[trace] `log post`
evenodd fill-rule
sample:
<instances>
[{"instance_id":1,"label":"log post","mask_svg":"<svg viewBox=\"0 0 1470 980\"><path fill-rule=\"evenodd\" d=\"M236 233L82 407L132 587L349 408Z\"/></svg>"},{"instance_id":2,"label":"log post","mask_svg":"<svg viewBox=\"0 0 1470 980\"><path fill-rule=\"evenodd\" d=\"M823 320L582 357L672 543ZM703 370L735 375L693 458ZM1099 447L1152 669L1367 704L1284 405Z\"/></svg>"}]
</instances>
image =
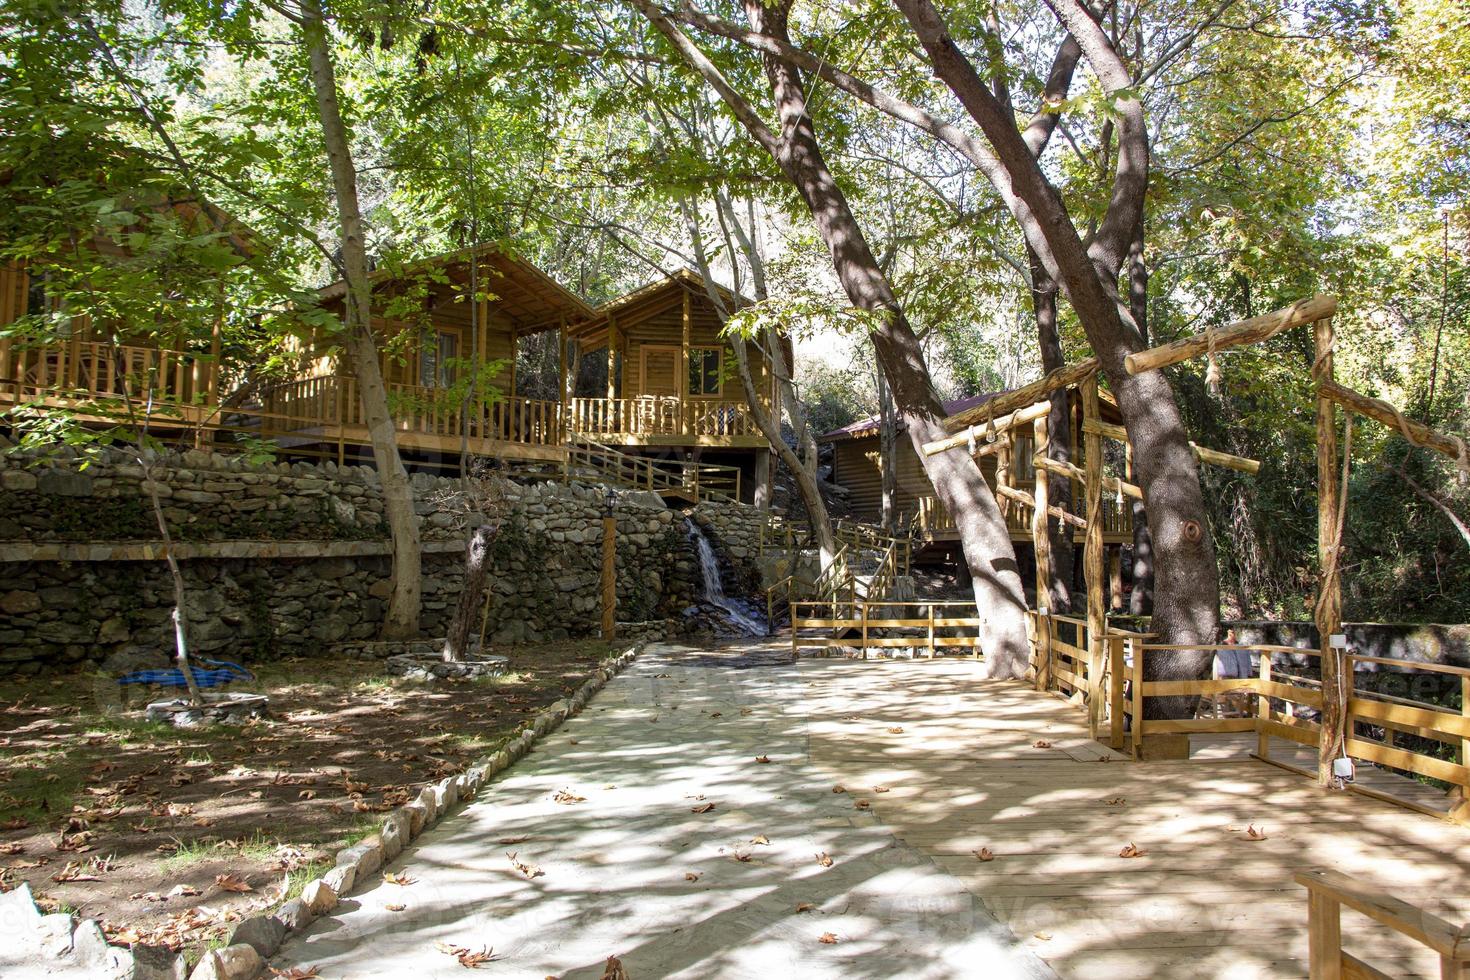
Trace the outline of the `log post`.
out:
<instances>
[{"instance_id":1,"label":"log post","mask_svg":"<svg viewBox=\"0 0 1470 980\"><path fill-rule=\"evenodd\" d=\"M1036 570L1037 643L1039 663L1036 680L1036 690L1047 691L1050 685L1051 664L1050 623L1048 616L1050 612L1051 555L1048 528L1049 492L1048 473L1037 466L1034 470L1032 533ZM1049 439L1046 416L1040 416L1033 421L1034 455L1046 454Z\"/></svg>"},{"instance_id":2,"label":"log post","mask_svg":"<svg viewBox=\"0 0 1470 980\"><path fill-rule=\"evenodd\" d=\"M1125 742L1124 722L1125 710L1125 673L1126 669L1125 644L1129 641L1123 636L1109 637L1109 698L1110 746L1117 751L1123 749Z\"/></svg>"},{"instance_id":3,"label":"log post","mask_svg":"<svg viewBox=\"0 0 1470 980\"><path fill-rule=\"evenodd\" d=\"M1088 641L1087 647L1088 669L1087 688L1089 728L1092 738L1098 737L1105 693L1102 686L1107 608L1105 594L1107 573L1104 549L1101 509L1102 477L1102 437L1095 429L1087 431L1085 422L1099 418L1100 410L1096 375L1090 375L1080 383L1085 437L1085 495L1087 528L1085 534L1084 558L1087 600Z\"/></svg>"},{"instance_id":4,"label":"log post","mask_svg":"<svg viewBox=\"0 0 1470 980\"><path fill-rule=\"evenodd\" d=\"M442 653L445 662L460 662L465 659L477 608L481 608L490 549L499 530L499 523L479 526L472 533L467 547L464 586L448 631Z\"/></svg>"},{"instance_id":5,"label":"log post","mask_svg":"<svg viewBox=\"0 0 1470 980\"><path fill-rule=\"evenodd\" d=\"M682 296L681 323L681 352L677 390L679 394L679 432L687 437L691 431L691 425L689 372L692 337L692 318L691 295L689 288L682 288L681 292Z\"/></svg>"},{"instance_id":6,"label":"log post","mask_svg":"<svg viewBox=\"0 0 1470 980\"><path fill-rule=\"evenodd\" d=\"M601 636L606 642L615 639L616 575L615 534L616 530L616 518L610 515L603 518L601 589Z\"/></svg>"},{"instance_id":7,"label":"log post","mask_svg":"<svg viewBox=\"0 0 1470 980\"><path fill-rule=\"evenodd\" d=\"M1319 636L1320 664L1323 702L1319 746L1318 781L1324 787L1333 785L1333 762L1341 753L1344 739L1342 706L1343 684L1337 652L1332 643L1333 636L1341 631L1341 600L1340 577L1337 573L1340 551L1337 524L1341 495L1336 427L1336 410L1333 401L1318 394L1315 419L1318 448L1319 513L1318 528L1318 553L1321 578L1315 616ZM1333 358L1334 332L1332 320L1324 317L1314 323L1314 362L1311 373L1313 381L1319 384L1332 381L1334 369Z\"/></svg>"}]
</instances>

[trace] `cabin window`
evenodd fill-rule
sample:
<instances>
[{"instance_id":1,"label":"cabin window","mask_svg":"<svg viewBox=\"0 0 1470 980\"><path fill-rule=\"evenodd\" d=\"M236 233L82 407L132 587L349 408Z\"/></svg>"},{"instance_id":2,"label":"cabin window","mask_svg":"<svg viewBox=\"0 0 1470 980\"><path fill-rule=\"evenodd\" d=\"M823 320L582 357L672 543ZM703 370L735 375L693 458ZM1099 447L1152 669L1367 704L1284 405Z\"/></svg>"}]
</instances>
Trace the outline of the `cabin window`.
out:
<instances>
[{"instance_id":1,"label":"cabin window","mask_svg":"<svg viewBox=\"0 0 1470 980\"><path fill-rule=\"evenodd\" d=\"M431 341L427 343L421 353L420 366L420 385L424 387L449 387L455 382L455 369L452 362L458 355L458 335L450 332L437 332Z\"/></svg>"},{"instance_id":2,"label":"cabin window","mask_svg":"<svg viewBox=\"0 0 1470 980\"><path fill-rule=\"evenodd\" d=\"M718 348L691 348L689 352L689 392L691 396L709 396L721 394L721 382L722 351Z\"/></svg>"}]
</instances>

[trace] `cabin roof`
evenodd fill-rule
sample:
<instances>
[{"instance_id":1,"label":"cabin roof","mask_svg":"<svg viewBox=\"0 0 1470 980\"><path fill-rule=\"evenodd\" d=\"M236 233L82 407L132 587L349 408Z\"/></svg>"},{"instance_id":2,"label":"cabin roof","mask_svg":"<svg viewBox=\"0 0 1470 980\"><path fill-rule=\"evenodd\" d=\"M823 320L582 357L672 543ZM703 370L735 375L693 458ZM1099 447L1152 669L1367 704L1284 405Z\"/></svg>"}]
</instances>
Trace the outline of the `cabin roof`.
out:
<instances>
[{"instance_id":1,"label":"cabin roof","mask_svg":"<svg viewBox=\"0 0 1470 980\"><path fill-rule=\"evenodd\" d=\"M656 312L664 307L672 293L688 290L697 302L708 302L703 276L688 267L681 267L666 275L607 302L597 308L595 316L569 329L569 335L580 340L586 349L593 349L606 343L609 320L615 317L619 323L632 323L649 313ZM716 288L725 300L733 305L747 305L752 301L717 283Z\"/></svg>"},{"instance_id":2,"label":"cabin roof","mask_svg":"<svg viewBox=\"0 0 1470 980\"><path fill-rule=\"evenodd\" d=\"M880 416L872 415L855 421L845 426L824 433L817 437L817 442L824 443L877 436L880 426ZM951 417L961 412L978 407L1011 390L980 393L943 402L945 417ZM1102 418L1110 422L1121 422L1121 416L1108 393L1100 390ZM905 430L901 418L898 424L899 431Z\"/></svg>"},{"instance_id":3,"label":"cabin roof","mask_svg":"<svg viewBox=\"0 0 1470 980\"><path fill-rule=\"evenodd\" d=\"M596 312L587 303L529 262L490 242L429 257L400 267L375 269L371 277L376 287L438 266L452 282L467 285L470 275L470 260L477 255L480 261L479 272L487 277L482 287L495 295L494 307L517 322L517 331L523 335L555 329L565 321L569 326L596 317ZM346 282L339 279L320 288L318 292L322 302L336 302L346 297Z\"/></svg>"}]
</instances>

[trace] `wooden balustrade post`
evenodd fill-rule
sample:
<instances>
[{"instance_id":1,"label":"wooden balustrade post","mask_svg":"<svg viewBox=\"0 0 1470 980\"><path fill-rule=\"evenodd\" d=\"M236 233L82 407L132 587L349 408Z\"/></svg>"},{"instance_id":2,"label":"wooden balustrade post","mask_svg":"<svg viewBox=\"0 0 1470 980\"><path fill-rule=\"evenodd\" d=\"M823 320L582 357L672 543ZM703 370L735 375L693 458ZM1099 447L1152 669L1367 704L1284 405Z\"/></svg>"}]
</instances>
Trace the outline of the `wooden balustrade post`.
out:
<instances>
[{"instance_id":1,"label":"wooden balustrade post","mask_svg":"<svg viewBox=\"0 0 1470 980\"><path fill-rule=\"evenodd\" d=\"M1125 647L1126 637L1110 637L1109 641L1110 653L1109 680L1109 700L1110 746L1117 751L1124 747L1124 701Z\"/></svg>"},{"instance_id":2,"label":"wooden balustrade post","mask_svg":"<svg viewBox=\"0 0 1470 980\"><path fill-rule=\"evenodd\" d=\"M1257 728L1258 740L1257 755L1263 759L1270 760L1270 737L1264 723L1270 721L1272 714L1270 698L1265 689L1272 681L1272 669L1271 652L1262 650L1259 655L1257 706Z\"/></svg>"},{"instance_id":3,"label":"wooden balustrade post","mask_svg":"<svg viewBox=\"0 0 1470 980\"><path fill-rule=\"evenodd\" d=\"M1047 471L1034 466L1033 494L1035 505L1032 516L1032 536L1036 570L1035 594L1036 598L1039 664L1035 684L1037 690L1044 691L1050 689L1051 666L1051 628L1048 614L1050 610L1051 555L1048 528L1049 486ZM1050 444L1046 416L1033 420L1034 453L1038 455L1045 455Z\"/></svg>"},{"instance_id":4,"label":"wooden balustrade post","mask_svg":"<svg viewBox=\"0 0 1470 980\"><path fill-rule=\"evenodd\" d=\"M1143 719L1144 701L1143 688L1144 666L1147 650L1147 644L1134 642L1133 659L1130 679L1132 704L1130 740L1132 756L1136 759L1140 758L1143 730Z\"/></svg>"},{"instance_id":5,"label":"wooden balustrade post","mask_svg":"<svg viewBox=\"0 0 1470 980\"><path fill-rule=\"evenodd\" d=\"M868 605L865 599L861 604L861 627L862 649L862 660L868 659Z\"/></svg>"},{"instance_id":6,"label":"wooden balustrade post","mask_svg":"<svg viewBox=\"0 0 1470 980\"><path fill-rule=\"evenodd\" d=\"M1314 888L1308 888L1309 942L1309 975L1312 980L1340 980L1342 959L1341 938L1341 905L1336 899Z\"/></svg>"},{"instance_id":7,"label":"wooden balustrade post","mask_svg":"<svg viewBox=\"0 0 1470 980\"><path fill-rule=\"evenodd\" d=\"M935 642L934 604L932 602L927 605L928 621L928 629L927 633L929 653L929 658L933 659L937 656L937 652Z\"/></svg>"},{"instance_id":8,"label":"wooden balustrade post","mask_svg":"<svg viewBox=\"0 0 1470 980\"><path fill-rule=\"evenodd\" d=\"M1459 787L1460 802L1452 808L1451 814L1453 818L1462 823L1470 823L1470 785L1463 784ZM1461 714L1470 723L1470 675L1461 677L1461 693L1462 697ZM1470 767L1470 738L1462 738L1460 745L1460 765Z\"/></svg>"}]
</instances>

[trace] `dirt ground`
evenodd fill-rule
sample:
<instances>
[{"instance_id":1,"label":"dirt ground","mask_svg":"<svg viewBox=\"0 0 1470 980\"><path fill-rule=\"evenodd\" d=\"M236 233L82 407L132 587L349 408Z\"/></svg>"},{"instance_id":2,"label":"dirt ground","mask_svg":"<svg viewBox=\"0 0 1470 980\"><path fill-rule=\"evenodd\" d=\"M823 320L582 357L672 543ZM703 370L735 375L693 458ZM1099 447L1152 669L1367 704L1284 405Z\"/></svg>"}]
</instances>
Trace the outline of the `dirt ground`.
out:
<instances>
[{"instance_id":1,"label":"dirt ground","mask_svg":"<svg viewBox=\"0 0 1470 980\"><path fill-rule=\"evenodd\" d=\"M464 768L506 740L542 706L573 692L612 648L598 640L493 650L511 660L509 674L491 679L425 686L377 674L375 663L290 660L258 667L259 682L242 688L271 695L271 717L244 726L182 731L116 712L112 681L87 674L0 682L0 891L28 882L41 907L100 919L112 940L198 949L222 943L235 919L293 898L306 881L330 867L329 852L374 832L383 812L414 797L422 786Z\"/></svg>"}]
</instances>

